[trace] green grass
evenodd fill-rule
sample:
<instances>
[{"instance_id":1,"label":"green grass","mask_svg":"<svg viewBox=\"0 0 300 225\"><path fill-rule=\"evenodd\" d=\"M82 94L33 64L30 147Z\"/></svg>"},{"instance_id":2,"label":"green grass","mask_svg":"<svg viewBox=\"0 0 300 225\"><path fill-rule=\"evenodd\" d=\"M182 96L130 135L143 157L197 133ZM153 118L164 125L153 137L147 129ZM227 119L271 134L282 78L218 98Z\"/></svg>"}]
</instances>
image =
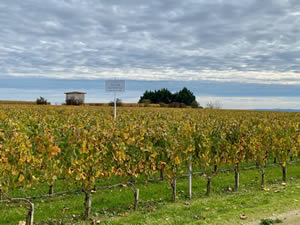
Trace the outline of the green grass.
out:
<instances>
[{"instance_id":1,"label":"green grass","mask_svg":"<svg viewBox=\"0 0 300 225\"><path fill-rule=\"evenodd\" d=\"M278 219L273 220L275 219L262 219L260 225L268 225L282 223L282 220Z\"/></svg>"},{"instance_id":2,"label":"green grass","mask_svg":"<svg viewBox=\"0 0 300 225\"><path fill-rule=\"evenodd\" d=\"M241 187L239 192L232 192L228 191L229 187L233 188L234 181L234 177L232 172L221 173L212 179L212 192L210 196L205 196L206 181L204 177L198 176L193 176L193 196L192 200L188 200L187 195L187 178L178 179L177 184L177 198L176 203L171 202L171 190L168 182L153 182L145 184L139 184L140 192L140 204L136 212L132 210L133 196L133 191L128 187L120 187L109 189L99 189L93 194L92 211L92 219L98 221L102 224L219 224L241 224L245 221L240 219L241 213L247 216L247 221L258 220L292 209L300 208L300 164L288 165L288 182L286 186L281 185L281 167L271 167L266 169L266 186L265 190L261 190L260 184L260 174L257 169L241 171L240 176L240 181ZM34 199L32 200L35 204L35 220L36 224L91 224L82 220L84 195L80 192L51 197ZM11 203L2 203L0 206L0 224L16 224L20 221L25 219L26 213L26 209L19 204ZM48 189L47 185L44 184L29 190L16 190L11 193L14 197L29 195L39 195L47 193ZM73 190L77 188L73 185L67 185L62 181L58 181L55 187L55 191L62 191L68 188ZM121 181L120 178L114 178L112 183L117 183ZM108 181L101 184L108 185Z\"/></svg>"}]
</instances>

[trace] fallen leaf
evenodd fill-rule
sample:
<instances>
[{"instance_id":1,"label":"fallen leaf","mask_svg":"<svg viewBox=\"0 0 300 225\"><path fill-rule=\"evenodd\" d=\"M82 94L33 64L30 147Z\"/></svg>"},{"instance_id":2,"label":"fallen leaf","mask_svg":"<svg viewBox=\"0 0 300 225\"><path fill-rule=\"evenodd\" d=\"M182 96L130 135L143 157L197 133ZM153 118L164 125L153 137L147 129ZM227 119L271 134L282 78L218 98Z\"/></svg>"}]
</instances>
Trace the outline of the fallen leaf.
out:
<instances>
[{"instance_id":1,"label":"fallen leaf","mask_svg":"<svg viewBox=\"0 0 300 225\"><path fill-rule=\"evenodd\" d=\"M247 217L245 214L241 214L240 217L240 219L244 220L248 218Z\"/></svg>"},{"instance_id":2,"label":"fallen leaf","mask_svg":"<svg viewBox=\"0 0 300 225\"><path fill-rule=\"evenodd\" d=\"M192 218L199 220L201 218L197 215L196 215Z\"/></svg>"},{"instance_id":3,"label":"fallen leaf","mask_svg":"<svg viewBox=\"0 0 300 225\"><path fill-rule=\"evenodd\" d=\"M270 188L262 187L262 190L266 191L270 191L271 189Z\"/></svg>"},{"instance_id":4,"label":"fallen leaf","mask_svg":"<svg viewBox=\"0 0 300 225\"><path fill-rule=\"evenodd\" d=\"M64 206L63 210L60 211L60 213L63 213L61 214L66 213L64 212L70 209L66 207L65 207Z\"/></svg>"},{"instance_id":5,"label":"fallen leaf","mask_svg":"<svg viewBox=\"0 0 300 225\"><path fill-rule=\"evenodd\" d=\"M126 217L129 215L127 212L125 213L120 213L119 216Z\"/></svg>"}]
</instances>

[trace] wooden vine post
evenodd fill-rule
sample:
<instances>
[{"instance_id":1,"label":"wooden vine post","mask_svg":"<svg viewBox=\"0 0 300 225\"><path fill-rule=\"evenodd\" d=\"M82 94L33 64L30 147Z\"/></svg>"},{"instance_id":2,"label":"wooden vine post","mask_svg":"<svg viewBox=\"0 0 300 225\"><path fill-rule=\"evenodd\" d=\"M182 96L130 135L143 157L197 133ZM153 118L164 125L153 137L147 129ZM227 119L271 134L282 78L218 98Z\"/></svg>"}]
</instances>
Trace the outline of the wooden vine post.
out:
<instances>
[{"instance_id":1,"label":"wooden vine post","mask_svg":"<svg viewBox=\"0 0 300 225\"><path fill-rule=\"evenodd\" d=\"M137 188L135 188L134 195L134 200L135 198L134 205L134 210L138 209L137 208L137 207L139 200L139 189Z\"/></svg>"},{"instance_id":2,"label":"wooden vine post","mask_svg":"<svg viewBox=\"0 0 300 225\"><path fill-rule=\"evenodd\" d=\"M54 183L50 185L49 188L49 194L48 192L49 196L51 196L52 197L54 193Z\"/></svg>"},{"instance_id":3,"label":"wooden vine post","mask_svg":"<svg viewBox=\"0 0 300 225\"><path fill-rule=\"evenodd\" d=\"M286 163L282 163L281 165L282 169L282 181L286 183L287 181L287 170Z\"/></svg>"},{"instance_id":4,"label":"wooden vine post","mask_svg":"<svg viewBox=\"0 0 300 225\"><path fill-rule=\"evenodd\" d=\"M188 181L188 187L189 199L193 198L192 197L192 156L189 157L188 166L188 176L189 174Z\"/></svg>"},{"instance_id":5,"label":"wooden vine post","mask_svg":"<svg viewBox=\"0 0 300 225\"><path fill-rule=\"evenodd\" d=\"M234 187L235 191L238 191L239 187L239 166L238 162L235 166L234 170L235 176L235 183Z\"/></svg>"}]
</instances>

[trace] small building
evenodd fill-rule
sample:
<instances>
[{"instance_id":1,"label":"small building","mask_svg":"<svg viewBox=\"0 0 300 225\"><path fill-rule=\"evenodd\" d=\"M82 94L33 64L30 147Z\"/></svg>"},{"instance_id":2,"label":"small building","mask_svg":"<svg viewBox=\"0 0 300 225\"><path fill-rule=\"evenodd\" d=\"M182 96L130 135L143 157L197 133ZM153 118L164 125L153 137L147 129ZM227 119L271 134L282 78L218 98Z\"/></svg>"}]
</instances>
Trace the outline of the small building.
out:
<instances>
[{"instance_id":1,"label":"small building","mask_svg":"<svg viewBox=\"0 0 300 225\"><path fill-rule=\"evenodd\" d=\"M79 105L84 104L85 98L85 94L87 93L83 92L74 91L72 92L68 92L64 93L66 94L66 104L69 105Z\"/></svg>"}]
</instances>

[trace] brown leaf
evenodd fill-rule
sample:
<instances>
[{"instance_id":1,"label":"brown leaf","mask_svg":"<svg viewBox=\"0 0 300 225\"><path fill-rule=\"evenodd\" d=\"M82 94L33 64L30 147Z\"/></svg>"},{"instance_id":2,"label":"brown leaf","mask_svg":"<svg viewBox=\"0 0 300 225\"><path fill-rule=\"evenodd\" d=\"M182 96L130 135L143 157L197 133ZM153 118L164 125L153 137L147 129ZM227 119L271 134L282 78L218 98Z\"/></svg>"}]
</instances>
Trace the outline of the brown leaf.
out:
<instances>
[{"instance_id":1,"label":"brown leaf","mask_svg":"<svg viewBox=\"0 0 300 225\"><path fill-rule=\"evenodd\" d=\"M63 210L60 211L60 213L63 213L61 214L66 213L64 212L70 209L66 207L65 207L64 206Z\"/></svg>"},{"instance_id":2,"label":"brown leaf","mask_svg":"<svg viewBox=\"0 0 300 225\"><path fill-rule=\"evenodd\" d=\"M247 217L245 214L241 214L240 217L240 219L244 220L248 218Z\"/></svg>"},{"instance_id":3,"label":"brown leaf","mask_svg":"<svg viewBox=\"0 0 300 225\"><path fill-rule=\"evenodd\" d=\"M270 191L271 189L270 188L262 187L262 190L266 191Z\"/></svg>"},{"instance_id":4,"label":"brown leaf","mask_svg":"<svg viewBox=\"0 0 300 225\"><path fill-rule=\"evenodd\" d=\"M126 217L129 215L127 212L125 213L120 213L119 216Z\"/></svg>"}]
</instances>

